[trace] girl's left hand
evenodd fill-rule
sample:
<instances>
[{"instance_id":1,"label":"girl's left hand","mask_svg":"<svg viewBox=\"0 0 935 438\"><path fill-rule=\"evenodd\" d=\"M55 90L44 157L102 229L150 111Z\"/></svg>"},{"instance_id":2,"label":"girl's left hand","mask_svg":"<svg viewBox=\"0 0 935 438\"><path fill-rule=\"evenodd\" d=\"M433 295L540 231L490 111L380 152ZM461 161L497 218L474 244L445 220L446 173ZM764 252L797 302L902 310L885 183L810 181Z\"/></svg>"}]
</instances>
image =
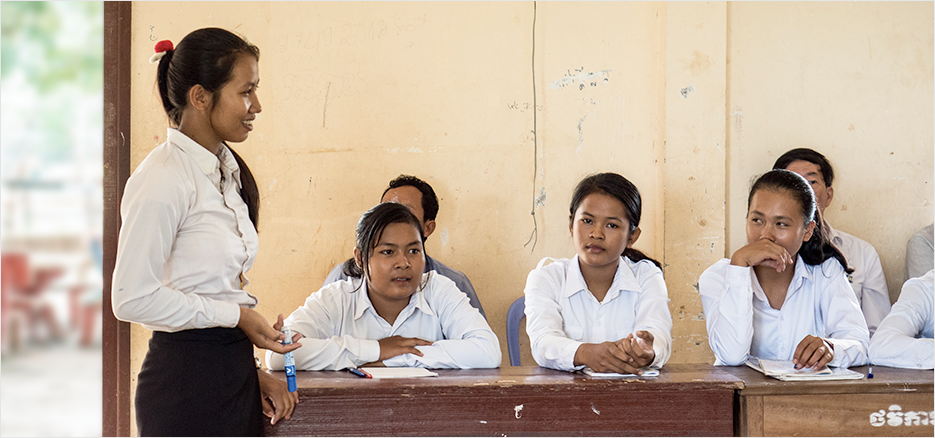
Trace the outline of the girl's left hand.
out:
<instances>
[{"instance_id":1,"label":"girl's left hand","mask_svg":"<svg viewBox=\"0 0 935 438\"><path fill-rule=\"evenodd\" d=\"M643 330L636 332L636 336L632 333L617 343L632 360L631 363L640 368L647 366L652 363L655 357L655 353L653 349L653 343L654 337L650 332Z\"/></svg>"},{"instance_id":2,"label":"girl's left hand","mask_svg":"<svg viewBox=\"0 0 935 438\"><path fill-rule=\"evenodd\" d=\"M295 406L299 401L297 392L293 393L288 391L288 387L285 382L262 370L257 370L260 387L263 413L271 419L271 424L274 425L281 419L290 419Z\"/></svg>"},{"instance_id":3,"label":"girl's left hand","mask_svg":"<svg viewBox=\"0 0 935 438\"><path fill-rule=\"evenodd\" d=\"M820 369L832 361L834 355L833 348L833 344L822 338L810 335L808 335L798 344L793 357L793 363L797 369L807 368Z\"/></svg>"}]
</instances>

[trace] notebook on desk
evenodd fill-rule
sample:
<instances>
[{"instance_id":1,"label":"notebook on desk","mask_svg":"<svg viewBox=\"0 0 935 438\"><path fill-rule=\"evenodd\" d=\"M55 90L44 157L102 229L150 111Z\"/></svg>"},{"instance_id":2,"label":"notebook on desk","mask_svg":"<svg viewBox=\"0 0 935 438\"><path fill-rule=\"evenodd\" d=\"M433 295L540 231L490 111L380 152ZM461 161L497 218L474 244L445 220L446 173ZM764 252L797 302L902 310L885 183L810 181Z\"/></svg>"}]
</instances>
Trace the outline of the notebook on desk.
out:
<instances>
[{"instance_id":1,"label":"notebook on desk","mask_svg":"<svg viewBox=\"0 0 935 438\"><path fill-rule=\"evenodd\" d=\"M825 366L820 369L816 370L810 368L796 369L792 361L787 361L764 359L750 358L744 363L749 367L761 372L765 375L771 377L784 381L812 381L835 380L848 380L863 379L865 375L845 368L832 368Z\"/></svg>"}]
</instances>

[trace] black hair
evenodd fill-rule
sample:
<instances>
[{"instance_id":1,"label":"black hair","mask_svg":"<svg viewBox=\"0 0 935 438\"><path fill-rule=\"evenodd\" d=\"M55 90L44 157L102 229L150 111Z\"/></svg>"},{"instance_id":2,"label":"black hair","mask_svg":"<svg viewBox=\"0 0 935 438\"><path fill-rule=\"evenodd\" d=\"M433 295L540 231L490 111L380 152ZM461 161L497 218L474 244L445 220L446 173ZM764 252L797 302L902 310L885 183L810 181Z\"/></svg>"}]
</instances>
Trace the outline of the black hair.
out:
<instances>
[{"instance_id":1,"label":"black hair","mask_svg":"<svg viewBox=\"0 0 935 438\"><path fill-rule=\"evenodd\" d=\"M618 199L625 207L627 219L629 223L629 233L631 233L638 227L641 215L641 197L637 187L624 177L615 173L599 173L584 178L575 188L570 207L570 217L572 221L579 206L588 195L595 193L602 193ZM648 260L661 269L661 263L647 256L637 249L627 247L621 255L636 263L642 260Z\"/></svg>"},{"instance_id":2,"label":"black hair","mask_svg":"<svg viewBox=\"0 0 935 438\"><path fill-rule=\"evenodd\" d=\"M251 56L259 61L259 49L239 36L221 28L202 28L194 31L185 36L173 50L166 51L165 55L160 59L157 71L157 85L163 106L172 126L177 127L181 122L183 112L188 104L188 91L196 85L200 85L213 96L213 101L217 101L218 94L225 83L231 79L234 65L241 56ZM249 216L256 229L258 222L259 196L256 181L249 168L240 156L228 146L239 168L242 188L240 194L248 208Z\"/></svg>"},{"instance_id":3,"label":"black hair","mask_svg":"<svg viewBox=\"0 0 935 438\"><path fill-rule=\"evenodd\" d=\"M813 191L809 182L802 176L794 172L783 169L774 169L758 177L752 186L748 198L748 212L754 194L760 190L767 190L788 193L800 206L805 225L812 221L816 223L811 237L801 245L798 254L807 265L820 265L828 259L834 257L849 275L854 270L848 267L846 258L840 250L833 245L827 232L827 226L824 222Z\"/></svg>"},{"instance_id":4,"label":"black hair","mask_svg":"<svg viewBox=\"0 0 935 438\"><path fill-rule=\"evenodd\" d=\"M381 196L385 196L389 190L405 186L411 186L416 188L422 193L421 201L423 212L423 221L435 220L438 212L439 206L437 197L432 187L424 181L414 176L408 175L400 175L391 181Z\"/></svg>"},{"instance_id":5,"label":"black hair","mask_svg":"<svg viewBox=\"0 0 935 438\"><path fill-rule=\"evenodd\" d=\"M825 184L827 187L831 187L834 177L834 173L832 165L825 156L818 152L808 148L797 148L788 151L779 157L773 165L772 169L785 169L793 162L798 160L809 162L818 166Z\"/></svg>"},{"instance_id":6,"label":"black hair","mask_svg":"<svg viewBox=\"0 0 935 438\"><path fill-rule=\"evenodd\" d=\"M394 223L405 223L413 225L418 231L421 242L423 238L423 231L419 220L406 206L393 202L378 204L363 214L358 222L356 230L356 246L361 256L361 263L359 267L353 258L346 261L343 267L343 273L349 277L360 278L369 277L369 261L371 253L379 242L386 227Z\"/></svg>"}]
</instances>

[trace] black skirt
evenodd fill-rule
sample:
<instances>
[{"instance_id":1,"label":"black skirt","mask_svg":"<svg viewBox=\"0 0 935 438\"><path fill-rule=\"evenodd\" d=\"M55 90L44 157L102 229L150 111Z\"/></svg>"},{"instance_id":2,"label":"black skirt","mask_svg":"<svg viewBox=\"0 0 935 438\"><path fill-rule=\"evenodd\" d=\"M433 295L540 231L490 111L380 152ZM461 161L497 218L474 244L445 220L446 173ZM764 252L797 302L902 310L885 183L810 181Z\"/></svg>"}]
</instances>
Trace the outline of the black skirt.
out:
<instances>
[{"instance_id":1,"label":"black skirt","mask_svg":"<svg viewBox=\"0 0 935 438\"><path fill-rule=\"evenodd\" d=\"M264 427L260 391L251 340L238 328L211 328L181 331L174 333L154 332L139 375L135 398L137 425L139 436L264 436Z\"/></svg>"}]
</instances>

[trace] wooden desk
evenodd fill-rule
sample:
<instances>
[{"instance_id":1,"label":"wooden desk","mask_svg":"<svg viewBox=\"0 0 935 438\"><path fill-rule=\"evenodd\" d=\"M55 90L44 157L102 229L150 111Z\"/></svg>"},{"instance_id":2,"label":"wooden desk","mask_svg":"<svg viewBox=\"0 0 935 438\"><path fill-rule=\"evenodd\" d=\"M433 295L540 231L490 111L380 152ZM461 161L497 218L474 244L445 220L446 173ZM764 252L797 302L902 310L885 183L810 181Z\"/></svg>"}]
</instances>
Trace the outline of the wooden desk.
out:
<instances>
[{"instance_id":1,"label":"wooden desk","mask_svg":"<svg viewBox=\"0 0 935 438\"><path fill-rule=\"evenodd\" d=\"M602 379L534 367L508 367L490 370L438 370L439 378L376 380L362 379L345 372L299 372L297 378L300 402L291 419L266 428L268 436L375 436L500 436L504 435L553 436L615 435L622 436L664 435L669 436L732 435L734 430L734 396L742 384L722 368L704 364L665 365L659 377L650 379ZM283 372L274 372L278 377L283 378Z\"/></svg>"},{"instance_id":2,"label":"wooden desk","mask_svg":"<svg viewBox=\"0 0 935 438\"><path fill-rule=\"evenodd\" d=\"M933 372L873 366L874 378L861 380L809 382L784 382L767 377L745 366L722 368L743 381L745 387L739 392L736 435L744 436L933 436L935 417L933 410ZM913 411L911 425L906 425L905 416ZM866 374L867 370L865 366L851 369Z\"/></svg>"}]
</instances>

